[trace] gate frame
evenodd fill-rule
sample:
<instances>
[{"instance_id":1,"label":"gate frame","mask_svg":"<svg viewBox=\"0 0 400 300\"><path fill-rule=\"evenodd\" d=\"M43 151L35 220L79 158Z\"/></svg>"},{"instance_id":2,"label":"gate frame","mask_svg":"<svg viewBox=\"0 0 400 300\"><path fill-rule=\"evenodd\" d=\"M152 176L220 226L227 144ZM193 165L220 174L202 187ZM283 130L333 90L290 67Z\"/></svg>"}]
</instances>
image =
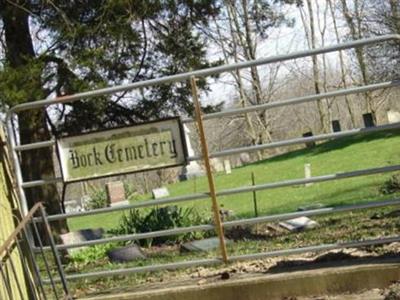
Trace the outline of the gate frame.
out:
<instances>
[{"instance_id":1,"label":"gate frame","mask_svg":"<svg viewBox=\"0 0 400 300\"><path fill-rule=\"evenodd\" d=\"M220 221L218 205L216 198L220 196L315 182L321 182L400 170L400 165L388 166L320 176L303 179L298 179L247 186L219 191L215 189L211 168L206 168L209 181L209 193L201 193L136 203L122 206L99 209L90 211L49 216L46 220L50 221L114 211L163 204L208 198L212 198L216 225L206 224L183 228L123 236L66 245L55 245L56 250L72 248L116 241L123 241L175 234L200 230L216 230L220 238L220 246L222 259L218 258L150 266L80 274L66 275L65 279L73 279L93 277L118 275L136 272L143 272L201 265L205 265L242 260L315 251L371 245L400 241L400 236L383 238L373 240L331 244L284 250L227 257L222 228L257 223L275 220L283 220L298 216L309 216L329 213L395 205L400 205L400 199L394 199L390 201L378 201L364 204L334 208L327 208L295 213L290 213L224 222ZM17 145L13 120L15 114L24 110L43 108L55 104L69 103L83 99L157 85L179 81L190 80L192 88L192 97L196 107L196 120L201 132L203 120L228 116L313 101L318 101L322 99L377 90L387 88L400 86L400 80L397 80L358 87L349 88L321 94L294 98L282 101L223 111L202 116L195 82L196 78L209 76L215 74L316 55L391 41L400 41L400 35L396 34L382 36L353 41L326 47L298 52L216 67L139 82L106 88L59 97L20 104L13 107L7 112L6 119L8 136L12 159L16 175L18 192L20 196L23 215L28 215L28 209L24 189L25 188L60 182L62 178L45 179L23 182L21 166L18 157L18 152L45 147L52 147L55 143L54 139L30 144ZM206 166L209 158L217 157L240 153L244 151L252 152L265 149L355 135L359 134L400 128L400 122L371 128L360 128L334 133L323 134L311 137L290 139L267 144L229 149L214 153L208 153L206 140L204 132L200 135L203 152L201 156L188 157L188 161L204 160ZM181 122L186 123L195 122L193 118L183 118ZM33 222L41 222L41 218L36 218ZM43 248L49 251L49 246Z\"/></svg>"}]
</instances>

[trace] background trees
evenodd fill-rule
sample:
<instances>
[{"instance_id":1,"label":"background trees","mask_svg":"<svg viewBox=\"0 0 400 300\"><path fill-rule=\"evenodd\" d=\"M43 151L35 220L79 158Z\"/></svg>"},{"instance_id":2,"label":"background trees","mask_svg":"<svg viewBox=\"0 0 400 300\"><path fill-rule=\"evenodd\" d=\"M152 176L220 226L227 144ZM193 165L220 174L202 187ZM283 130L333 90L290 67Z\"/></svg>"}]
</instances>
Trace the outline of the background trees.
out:
<instances>
[{"instance_id":1,"label":"background trees","mask_svg":"<svg viewBox=\"0 0 400 300\"><path fill-rule=\"evenodd\" d=\"M33 101L56 95L60 96L86 90L178 73L210 66L206 54L204 40L195 30L196 26L207 26L208 18L218 13L218 6L211 0L193 1L72 1L0 0L1 43L3 48L0 69L0 97L3 110L18 103ZM18 115L18 125L21 143L30 143L49 139L50 131L56 135L59 131L76 132L157 118L173 113L191 114L194 108L188 100L189 90L186 83L155 87L150 90L139 93L123 93L110 97L99 97L93 101L84 100L46 110L23 112ZM52 148L22 152L22 167L25 181L55 176L52 165ZM38 201L46 201L49 213L57 213L60 209L56 187L48 184L42 188L33 188L26 191L30 205ZM208 88L204 81L199 83L202 89Z\"/></svg>"}]
</instances>

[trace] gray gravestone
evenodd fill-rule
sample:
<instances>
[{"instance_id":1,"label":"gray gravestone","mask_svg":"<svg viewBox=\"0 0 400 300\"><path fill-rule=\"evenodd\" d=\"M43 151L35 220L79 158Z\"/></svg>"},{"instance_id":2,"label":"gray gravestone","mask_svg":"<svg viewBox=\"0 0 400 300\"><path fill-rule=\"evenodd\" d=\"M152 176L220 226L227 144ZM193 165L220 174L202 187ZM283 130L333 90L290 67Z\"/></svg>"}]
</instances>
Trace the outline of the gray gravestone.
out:
<instances>
[{"instance_id":1,"label":"gray gravestone","mask_svg":"<svg viewBox=\"0 0 400 300\"><path fill-rule=\"evenodd\" d=\"M200 240L185 243L181 245L181 251L190 251L188 252L202 251L206 252L210 250L212 250L218 247L219 247L219 238L217 237L213 237L215 238L211 238ZM231 241L225 238L225 240L226 244L232 243L231 242Z\"/></svg>"},{"instance_id":2,"label":"gray gravestone","mask_svg":"<svg viewBox=\"0 0 400 300\"><path fill-rule=\"evenodd\" d=\"M103 237L104 230L102 228L98 228L96 229L85 229L77 231L75 231L63 234L60 234L60 237L64 245L74 244L83 242L88 241L100 239ZM67 250L69 254L79 251L88 247L79 247L77 248L72 248Z\"/></svg>"},{"instance_id":3,"label":"gray gravestone","mask_svg":"<svg viewBox=\"0 0 400 300\"><path fill-rule=\"evenodd\" d=\"M138 246L134 245L130 245L125 247L113 249L107 252L107 256L108 256L111 262L126 262L135 260L140 259L145 259L146 257L145 255Z\"/></svg>"}]
</instances>

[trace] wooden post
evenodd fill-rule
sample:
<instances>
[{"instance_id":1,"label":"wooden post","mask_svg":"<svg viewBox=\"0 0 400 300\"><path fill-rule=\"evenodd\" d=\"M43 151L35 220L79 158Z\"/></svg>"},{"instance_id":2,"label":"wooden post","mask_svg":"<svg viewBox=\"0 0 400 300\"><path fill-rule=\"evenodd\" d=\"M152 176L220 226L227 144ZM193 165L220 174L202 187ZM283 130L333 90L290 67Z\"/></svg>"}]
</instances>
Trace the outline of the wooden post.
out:
<instances>
[{"instance_id":1,"label":"wooden post","mask_svg":"<svg viewBox=\"0 0 400 300\"><path fill-rule=\"evenodd\" d=\"M192 75L191 80L192 95L195 107L196 119L198 127L203 157L208 179L210 195L212 202L212 207L214 215L214 221L216 226L216 230L219 238L221 253L223 261L227 263L228 259L224 235L220 213L216 195L216 191L214 179L211 168L208 148L203 125L202 114L198 97L198 93L197 89L196 80Z\"/></svg>"},{"instance_id":2,"label":"wooden post","mask_svg":"<svg viewBox=\"0 0 400 300\"><path fill-rule=\"evenodd\" d=\"M258 217L258 213L257 200L256 191L253 191L253 199L254 207L255 217ZM252 185L255 186L255 179L254 172L251 173L252 177Z\"/></svg>"}]
</instances>

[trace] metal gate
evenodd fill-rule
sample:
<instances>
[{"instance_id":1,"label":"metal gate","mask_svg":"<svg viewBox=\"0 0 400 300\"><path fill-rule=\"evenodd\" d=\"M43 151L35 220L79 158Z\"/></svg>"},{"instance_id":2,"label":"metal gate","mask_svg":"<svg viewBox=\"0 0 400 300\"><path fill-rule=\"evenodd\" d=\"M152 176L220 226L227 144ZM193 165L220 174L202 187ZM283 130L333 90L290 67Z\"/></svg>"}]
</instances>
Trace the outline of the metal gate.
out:
<instances>
[{"instance_id":1,"label":"metal gate","mask_svg":"<svg viewBox=\"0 0 400 300\"><path fill-rule=\"evenodd\" d=\"M137 240L178 234L196 231L205 231L216 230L220 239L221 257L140 267L71 274L65 276L66 280L83 279L95 277L122 275L132 273L191 267L192 266L220 264L220 263L287 255L315 251L347 248L388 243L400 241L400 236L396 236L369 240L344 243L337 243L268 252L234 256L229 256L226 251L222 229L240 225L246 225L287 219L303 216L310 216L396 205L400 205L400 199L394 199L386 201L379 201L356 205L331 208L326 208L297 212L271 215L219 223L217 198L221 196L313 183L331 181L361 176L391 172L400 170L400 165L392 165L313 177L264 183L252 186L245 186L221 190L215 190L211 170L208 170L210 191L206 193L198 193L181 196L138 202L128 205L98 209L90 211L78 212L48 216L49 222L59 220L91 215L99 215L109 212L211 198L214 202L215 224L207 224L146 233L125 235L78 243L61 245L56 245L56 250L60 250L113 242ZM229 65L222 66L135 83L107 88L51 99L21 104L11 108L7 115L7 123L8 135L20 194L25 216L28 212L24 191L27 188L60 182L62 178L44 179L27 182L23 182L19 158L19 152L43 147L53 147L55 140L21 145L17 143L12 120L15 114L22 111L46 107L53 104L74 102L82 99L148 87L167 83L191 80L193 101L197 102L196 78L209 76L230 71L327 53L391 41L400 41L400 35L387 35L367 39L359 40L317 49L298 52ZM400 80L391 81L340 90L314 95L289 99L265 104L223 111L202 116L198 107L196 120L189 118L182 118L183 123L197 122L201 132L202 120L206 120L223 117L309 102L346 95L361 93L400 86ZM366 128L362 128L307 137L284 140L258 145L225 150L213 153L208 153L206 140L204 135L202 140L203 154L199 156L188 157L189 161L204 160L206 167L210 158L221 157L236 154L305 143L345 137L400 128L400 123ZM44 279L43 283L51 283L50 279ZM38 217L35 221L42 222ZM50 246L43 249L50 250ZM62 277L54 279L60 281Z\"/></svg>"}]
</instances>

